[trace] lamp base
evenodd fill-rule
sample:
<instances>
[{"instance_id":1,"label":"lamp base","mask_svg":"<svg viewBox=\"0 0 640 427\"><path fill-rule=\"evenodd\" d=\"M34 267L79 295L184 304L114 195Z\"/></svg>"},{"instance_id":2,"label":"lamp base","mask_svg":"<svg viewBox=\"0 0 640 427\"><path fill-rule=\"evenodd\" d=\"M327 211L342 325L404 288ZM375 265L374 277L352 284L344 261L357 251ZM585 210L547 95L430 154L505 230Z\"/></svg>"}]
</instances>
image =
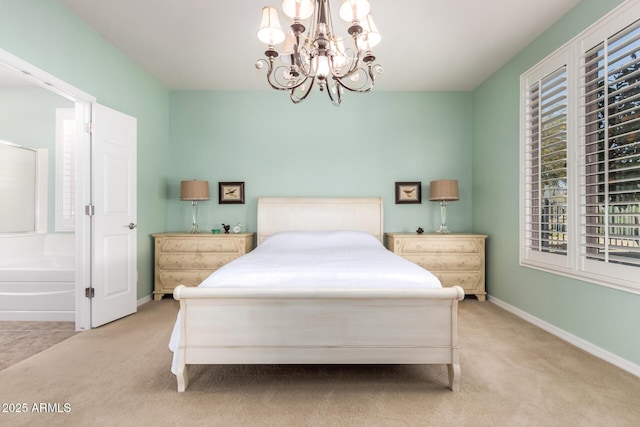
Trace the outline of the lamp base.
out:
<instances>
[{"instance_id":1,"label":"lamp base","mask_svg":"<svg viewBox=\"0 0 640 427\"><path fill-rule=\"evenodd\" d=\"M194 234L199 234L200 232L197 223L197 208L198 206L197 201L192 201L192 225L190 230L189 233Z\"/></svg>"},{"instance_id":2,"label":"lamp base","mask_svg":"<svg viewBox=\"0 0 640 427\"><path fill-rule=\"evenodd\" d=\"M436 229L436 233L441 234L449 234L452 232L445 226L447 225L441 225L441 226L437 231Z\"/></svg>"},{"instance_id":3,"label":"lamp base","mask_svg":"<svg viewBox=\"0 0 640 427\"><path fill-rule=\"evenodd\" d=\"M446 212L447 202L445 201L441 201L441 223L440 227L436 232L436 233L443 234L449 234L451 233L446 224Z\"/></svg>"}]
</instances>

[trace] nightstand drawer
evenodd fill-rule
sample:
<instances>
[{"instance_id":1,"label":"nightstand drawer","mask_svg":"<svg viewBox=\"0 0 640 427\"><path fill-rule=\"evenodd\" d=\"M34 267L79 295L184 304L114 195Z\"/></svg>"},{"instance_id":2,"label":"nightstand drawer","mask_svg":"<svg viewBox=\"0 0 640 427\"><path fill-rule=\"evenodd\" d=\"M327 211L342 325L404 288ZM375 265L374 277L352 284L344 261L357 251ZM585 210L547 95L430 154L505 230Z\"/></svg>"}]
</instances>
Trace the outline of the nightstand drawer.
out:
<instances>
[{"instance_id":1,"label":"nightstand drawer","mask_svg":"<svg viewBox=\"0 0 640 427\"><path fill-rule=\"evenodd\" d=\"M430 271L442 270L467 271L478 271L483 267L484 261L482 257L477 254L475 255L471 254L467 255L445 254L430 255L420 254L409 254L405 253L402 257L413 262Z\"/></svg>"},{"instance_id":2,"label":"nightstand drawer","mask_svg":"<svg viewBox=\"0 0 640 427\"><path fill-rule=\"evenodd\" d=\"M159 273L157 279L161 285L162 289L172 292L175 287L182 284L182 285L194 287L197 286L208 277L212 273L209 271L166 271Z\"/></svg>"},{"instance_id":3,"label":"nightstand drawer","mask_svg":"<svg viewBox=\"0 0 640 427\"><path fill-rule=\"evenodd\" d=\"M399 250L402 254L423 253L478 253L480 249L474 240L453 240L449 241L445 240L432 240L406 239L400 245Z\"/></svg>"},{"instance_id":4,"label":"nightstand drawer","mask_svg":"<svg viewBox=\"0 0 640 427\"><path fill-rule=\"evenodd\" d=\"M457 272L452 272L432 271L441 282L443 286L448 287L456 285L461 286L466 291L474 291L478 289L479 285L483 283L484 279L479 272L474 272L463 273Z\"/></svg>"},{"instance_id":5,"label":"nightstand drawer","mask_svg":"<svg viewBox=\"0 0 640 427\"><path fill-rule=\"evenodd\" d=\"M236 245L237 240L225 238L222 238L214 240L198 238L188 239L190 238L178 238L174 239L165 239L161 245L161 250L163 253L176 252L184 252L197 253L202 252L225 253L238 253L237 243Z\"/></svg>"},{"instance_id":6,"label":"nightstand drawer","mask_svg":"<svg viewBox=\"0 0 640 427\"><path fill-rule=\"evenodd\" d=\"M158 268L165 270L201 269L211 270L215 270L240 256L239 254L214 254L210 253L206 254L183 253L179 254L161 254L158 258Z\"/></svg>"}]
</instances>

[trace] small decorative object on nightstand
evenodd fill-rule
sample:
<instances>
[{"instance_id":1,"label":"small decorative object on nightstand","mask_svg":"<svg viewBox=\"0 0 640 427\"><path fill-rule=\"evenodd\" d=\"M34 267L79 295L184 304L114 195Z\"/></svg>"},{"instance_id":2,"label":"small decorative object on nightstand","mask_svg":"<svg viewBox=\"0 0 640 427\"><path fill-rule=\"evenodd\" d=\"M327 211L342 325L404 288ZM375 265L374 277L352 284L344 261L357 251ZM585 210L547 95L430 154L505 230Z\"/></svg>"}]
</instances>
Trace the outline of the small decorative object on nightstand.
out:
<instances>
[{"instance_id":1,"label":"small decorative object on nightstand","mask_svg":"<svg viewBox=\"0 0 640 427\"><path fill-rule=\"evenodd\" d=\"M254 233L220 234L159 233L152 235L155 239L155 273L154 300L160 300L166 294L171 294L176 286L180 284L187 286L197 286L214 271L231 261L251 251L254 246Z\"/></svg>"},{"instance_id":2,"label":"small decorative object on nightstand","mask_svg":"<svg viewBox=\"0 0 640 427\"><path fill-rule=\"evenodd\" d=\"M385 233L388 249L428 270L438 277L443 286L450 286L459 285L465 290L465 294L476 295L479 301L484 301L486 297L485 282L485 243L486 235L474 234L441 234Z\"/></svg>"},{"instance_id":3,"label":"small decorative object on nightstand","mask_svg":"<svg viewBox=\"0 0 640 427\"><path fill-rule=\"evenodd\" d=\"M418 227L417 231L416 229L417 234L421 234L424 233L424 229L422 227Z\"/></svg>"},{"instance_id":4,"label":"small decorative object on nightstand","mask_svg":"<svg viewBox=\"0 0 640 427\"><path fill-rule=\"evenodd\" d=\"M230 225L226 225L223 223L222 225L224 230L224 234L229 234L230 227L231 227Z\"/></svg>"},{"instance_id":5,"label":"small decorative object on nightstand","mask_svg":"<svg viewBox=\"0 0 640 427\"><path fill-rule=\"evenodd\" d=\"M429 201L440 201L441 205L441 224L437 233L444 234L450 233L446 224L446 207L448 201L455 201L459 200L458 180L437 180L430 182L430 192Z\"/></svg>"}]
</instances>

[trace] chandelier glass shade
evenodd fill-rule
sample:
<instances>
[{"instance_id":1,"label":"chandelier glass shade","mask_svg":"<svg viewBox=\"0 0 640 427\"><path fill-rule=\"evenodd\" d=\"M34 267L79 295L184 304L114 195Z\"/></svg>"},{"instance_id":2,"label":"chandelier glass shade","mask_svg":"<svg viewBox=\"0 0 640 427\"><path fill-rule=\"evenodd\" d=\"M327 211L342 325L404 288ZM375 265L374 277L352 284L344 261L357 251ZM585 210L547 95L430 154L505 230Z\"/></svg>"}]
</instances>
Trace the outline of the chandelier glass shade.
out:
<instances>
[{"instance_id":1,"label":"chandelier glass shade","mask_svg":"<svg viewBox=\"0 0 640 427\"><path fill-rule=\"evenodd\" d=\"M340 37L334 32L330 4L329 0L282 0L282 11L292 22L288 31L284 32L281 28L278 11L275 7L263 7L261 23L257 33L258 39L268 46L265 52L266 59L261 59L256 62L256 68L261 69L266 68L267 80L270 86L275 90L289 91L291 102L298 103L306 99L314 85L326 92L334 105L340 105L344 89L354 92L368 92L373 88L376 76L382 72L382 67L376 64L372 49L382 40L370 14L370 4L368 0L342 0L339 9L339 16L349 24L346 36ZM275 45L281 45L277 50Z\"/></svg>"}]
</instances>

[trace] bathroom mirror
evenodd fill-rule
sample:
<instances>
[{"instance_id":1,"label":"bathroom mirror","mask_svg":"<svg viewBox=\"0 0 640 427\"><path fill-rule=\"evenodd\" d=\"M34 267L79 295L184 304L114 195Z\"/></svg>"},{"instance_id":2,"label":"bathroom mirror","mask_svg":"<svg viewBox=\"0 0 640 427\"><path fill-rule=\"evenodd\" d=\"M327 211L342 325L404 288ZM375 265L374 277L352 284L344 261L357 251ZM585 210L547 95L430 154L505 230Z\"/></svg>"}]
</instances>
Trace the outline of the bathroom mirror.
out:
<instances>
[{"instance_id":1,"label":"bathroom mirror","mask_svg":"<svg viewBox=\"0 0 640 427\"><path fill-rule=\"evenodd\" d=\"M61 172L60 165L56 165L56 138L56 122L60 120L58 111L75 109L75 102L35 84L0 64L0 141L6 141L13 144L0 144L0 167L0 233L15 233L34 232L51 233L56 232L56 192L56 172ZM41 164L36 168L37 160L46 164Z\"/></svg>"},{"instance_id":2,"label":"bathroom mirror","mask_svg":"<svg viewBox=\"0 0 640 427\"><path fill-rule=\"evenodd\" d=\"M36 232L36 206L37 188L36 184L37 154L35 150L18 146L9 142L0 140L0 233Z\"/></svg>"}]
</instances>

